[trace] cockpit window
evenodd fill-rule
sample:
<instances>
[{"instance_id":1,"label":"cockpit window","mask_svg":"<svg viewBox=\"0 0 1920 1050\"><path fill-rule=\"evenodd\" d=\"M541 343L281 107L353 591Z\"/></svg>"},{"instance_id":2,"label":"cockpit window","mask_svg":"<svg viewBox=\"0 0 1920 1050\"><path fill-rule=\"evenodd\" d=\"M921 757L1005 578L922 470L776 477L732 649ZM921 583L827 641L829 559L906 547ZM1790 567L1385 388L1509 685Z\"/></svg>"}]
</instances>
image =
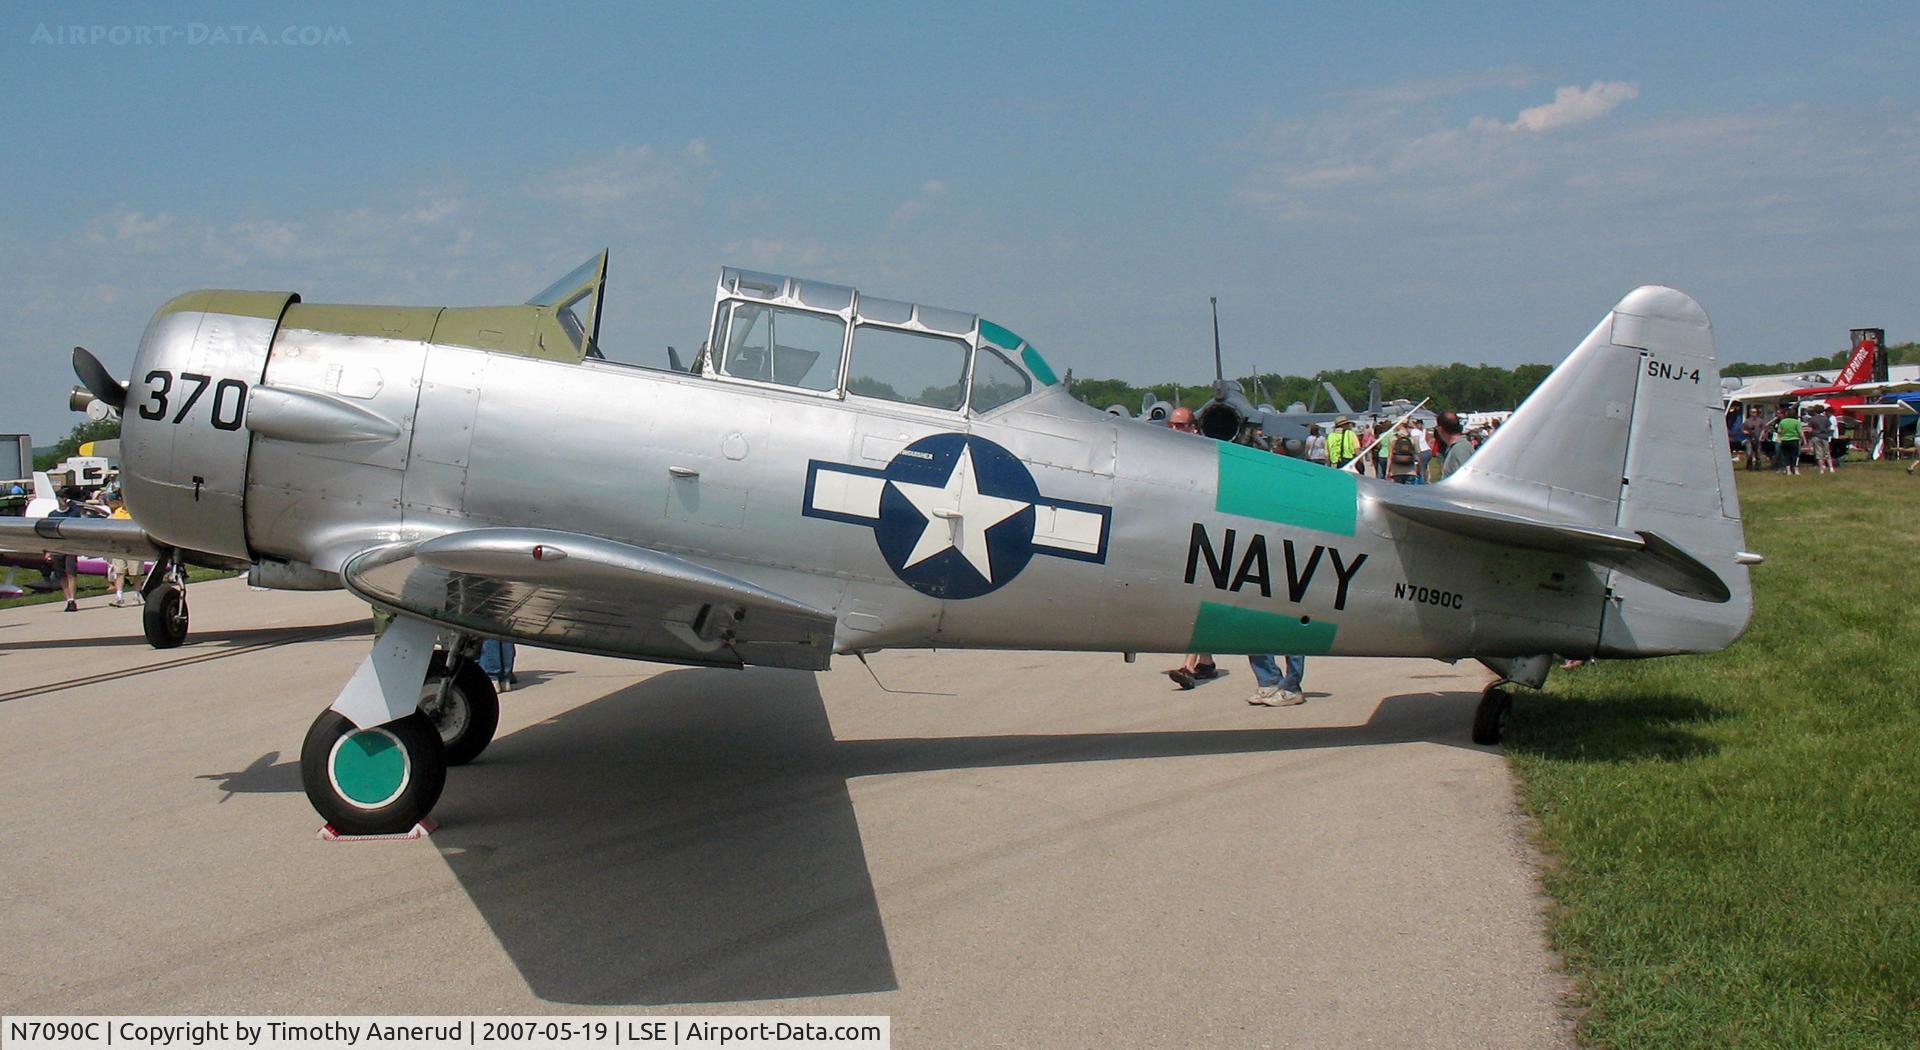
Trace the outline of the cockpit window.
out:
<instances>
[{"instance_id":1,"label":"cockpit window","mask_svg":"<svg viewBox=\"0 0 1920 1050\"><path fill-rule=\"evenodd\" d=\"M1003 355L990 347L982 346L977 353L971 383L971 408L974 413L986 412L1024 396L1031 390L1031 379Z\"/></svg>"},{"instance_id":2,"label":"cockpit window","mask_svg":"<svg viewBox=\"0 0 1920 1050\"><path fill-rule=\"evenodd\" d=\"M961 340L863 324L856 328L847 392L863 396L944 409L958 409L964 401L968 348Z\"/></svg>"},{"instance_id":3,"label":"cockpit window","mask_svg":"<svg viewBox=\"0 0 1920 1050\"><path fill-rule=\"evenodd\" d=\"M1058 381L1057 375L1037 350L1016 334L992 322L981 319L980 324L980 335L983 341L991 342L1011 353L1015 353L1035 378L1045 385L1055 385Z\"/></svg>"},{"instance_id":4,"label":"cockpit window","mask_svg":"<svg viewBox=\"0 0 1920 1050\"><path fill-rule=\"evenodd\" d=\"M722 322L718 327L718 371L730 376L824 392L836 389L847 326L837 317L749 302L733 301L722 312Z\"/></svg>"}]
</instances>

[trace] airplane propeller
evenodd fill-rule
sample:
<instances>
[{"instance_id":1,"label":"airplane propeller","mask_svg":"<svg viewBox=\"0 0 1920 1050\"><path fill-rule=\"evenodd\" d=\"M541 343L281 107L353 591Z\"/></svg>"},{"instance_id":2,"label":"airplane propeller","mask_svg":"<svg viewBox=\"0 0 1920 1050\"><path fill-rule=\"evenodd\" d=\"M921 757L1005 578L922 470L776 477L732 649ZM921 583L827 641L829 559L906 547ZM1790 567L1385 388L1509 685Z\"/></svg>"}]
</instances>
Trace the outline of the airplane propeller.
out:
<instances>
[{"instance_id":1,"label":"airplane propeller","mask_svg":"<svg viewBox=\"0 0 1920 1050\"><path fill-rule=\"evenodd\" d=\"M127 386L113 377L111 373L86 348L75 346L73 352L73 367L77 376L91 394L117 411L123 411L127 396Z\"/></svg>"}]
</instances>

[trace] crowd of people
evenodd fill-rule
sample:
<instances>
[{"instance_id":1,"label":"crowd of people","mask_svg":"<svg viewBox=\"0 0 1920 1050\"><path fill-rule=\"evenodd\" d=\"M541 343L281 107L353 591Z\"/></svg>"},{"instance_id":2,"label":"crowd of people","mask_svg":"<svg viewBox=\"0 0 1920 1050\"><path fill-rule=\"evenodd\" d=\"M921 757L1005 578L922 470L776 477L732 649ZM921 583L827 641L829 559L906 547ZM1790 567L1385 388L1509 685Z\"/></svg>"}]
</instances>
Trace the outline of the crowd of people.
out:
<instances>
[{"instance_id":1,"label":"crowd of people","mask_svg":"<svg viewBox=\"0 0 1920 1050\"><path fill-rule=\"evenodd\" d=\"M1310 462L1350 470L1402 484L1427 484L1455 471L1497 428L1497 422L1484 429L1464 429L1456 413L1439 413L1432 427L1424 426L1420 420L1390 421L1377 418L1360 422L1342 415L1324 433L1319 424L1310 424L1301 455Z\"/></svg>"},{"instance_id":2,"label":"crowd of people","mask_svg":"<svg viewBox=\"0 0 1920 1050\"><path fill-rule=\"evenodd\" d=\"M1751 471L1765 470L1769 464L1778 473L1798 475L1806 453L1812 453L1818 473L1835 473L1844 439L1838 421L1826 405L1812 405L1803 412L1783 403L1770 413L1761 406L1731 413L1728 420L1729 447L1744 460L1744 469Z\"/></svg>"}]
</instances>

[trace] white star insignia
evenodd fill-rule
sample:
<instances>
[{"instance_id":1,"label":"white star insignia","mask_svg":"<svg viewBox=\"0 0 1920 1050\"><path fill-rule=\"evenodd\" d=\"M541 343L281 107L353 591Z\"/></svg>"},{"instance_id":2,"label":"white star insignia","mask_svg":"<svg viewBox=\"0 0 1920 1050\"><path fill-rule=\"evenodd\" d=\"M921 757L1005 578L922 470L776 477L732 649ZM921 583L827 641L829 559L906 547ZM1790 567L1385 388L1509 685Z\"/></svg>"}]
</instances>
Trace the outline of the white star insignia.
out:
<instances>
[{"instance_id":1,"label":"white star insignia","mask_svg":"<svg viewBox=\"0 0 1920 1050\"><path fill-rule=\"evenodd\" d=\"M1028 502L983 494L978 487L969 445L964 447L943 487L894 481L890 482L927 520L922 533L901 567L909 568L949 549L955 549L990 583L993 579L986 534L989 529L1033 505Z\"/></svg>"}]
</instances>

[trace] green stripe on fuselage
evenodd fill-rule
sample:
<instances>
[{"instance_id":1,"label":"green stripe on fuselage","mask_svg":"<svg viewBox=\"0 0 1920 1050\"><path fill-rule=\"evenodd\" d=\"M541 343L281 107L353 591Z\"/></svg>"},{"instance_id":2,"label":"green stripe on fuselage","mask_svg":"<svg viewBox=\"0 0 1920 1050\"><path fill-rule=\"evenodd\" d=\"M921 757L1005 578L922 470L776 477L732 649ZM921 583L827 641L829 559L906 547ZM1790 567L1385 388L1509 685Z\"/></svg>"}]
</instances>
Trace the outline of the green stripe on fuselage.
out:
<instances>
[{"instance_id":1,"label":"green stripe on fuselage","mask_svg":"<svg viewBox=\"0 0 1920 1050\"><path fill-rule=\"evenodd\" d=\"M1255 653L1298 656L1323 655L1331 651L1338 625L1327 622L1304 622L1299 615L1285 615L1209 602L1201 602L1188 650L1192 652L1221 653Z\"/></svg>"},{"instance_id":2,"label":"green stripe on fuselage","mask_svg":"<svg viewBox=\"0 0 1920 1050\"><path fill-rule=\"evenodd\" d=\"M1352 474L1255 448L1219 442L1219 472L1216 511L1346 536L1355 535L1357 507L1357 481Z\"/></svg>"}]
</instances>

